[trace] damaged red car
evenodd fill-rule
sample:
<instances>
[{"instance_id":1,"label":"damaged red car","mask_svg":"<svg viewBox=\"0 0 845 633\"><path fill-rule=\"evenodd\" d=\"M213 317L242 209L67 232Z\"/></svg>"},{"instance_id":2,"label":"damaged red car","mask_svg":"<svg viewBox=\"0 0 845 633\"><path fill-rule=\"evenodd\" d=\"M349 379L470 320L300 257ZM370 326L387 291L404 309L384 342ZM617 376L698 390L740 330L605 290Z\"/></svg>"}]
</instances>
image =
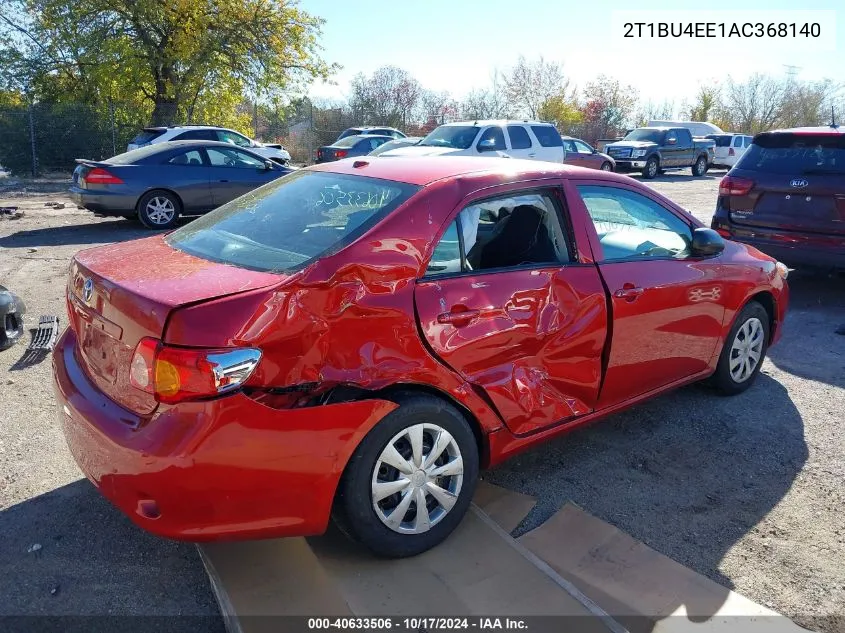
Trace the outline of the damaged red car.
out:
<instances>
[{"instance_id":1,"label":"damaged red car","mask_svg":"<svg viewBox=\"0 0 845 633\"><path fill-rule=\"evenodd\" d=\"M68 327L54 349L53 367L61 421L70 449L84 474L140 527L166 537L197 541L321 534L332 516L345 532L381 556L417 555L446 538L468 510L479 473L520 451L670 389L705 378L721 393L736 394L753 384L769 346L778 340L788 304L787 269L752 247L723 239L673 202L626 176L542 162L477 158L423 157L351 159L300 170L262 187L169 234L82 251L73 258L67 288Z\"/></svg>"}]
</instances>

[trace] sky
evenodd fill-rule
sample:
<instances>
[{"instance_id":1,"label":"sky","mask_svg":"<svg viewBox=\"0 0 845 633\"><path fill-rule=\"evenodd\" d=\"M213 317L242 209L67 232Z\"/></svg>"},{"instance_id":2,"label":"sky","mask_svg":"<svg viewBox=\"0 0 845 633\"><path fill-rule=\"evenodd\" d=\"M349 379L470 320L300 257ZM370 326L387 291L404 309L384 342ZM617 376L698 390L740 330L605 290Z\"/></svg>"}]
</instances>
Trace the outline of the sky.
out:
<instances>
[{"instance_id":1,"label":"sky","mask_svg":"<svg viewBox=\"0 0 845 633\"><path fill-rule=\"evenodd\" d=\"M739 81L756 72L782 76L791 71L800 79L845 81L845 4L842 0L809 2L806 8L794 0L747 0L695 2L653 0L646 3L614 0L405 0L300 0L301 9L325 19L322 41L324 59L344 66L334 79L337 85L318 83L310 88L311 97L346 98L350 79L359 72L369 74L382 65L394 65L406 69L428 89L451 92L458 99L474 88L488 87L494 70L505 71L521 56L559 62L574 85L581 86L600 74L611 75L636 90L641 102L673 102L678 109L684 99L691 100L702 83L727 79L728 74ZM625 21L647 22L698 22L702 21L782 23L818 23L822 35L816 38L784 39L665 39L639 40L623 38Z\"/></svg>"}]
</instances>

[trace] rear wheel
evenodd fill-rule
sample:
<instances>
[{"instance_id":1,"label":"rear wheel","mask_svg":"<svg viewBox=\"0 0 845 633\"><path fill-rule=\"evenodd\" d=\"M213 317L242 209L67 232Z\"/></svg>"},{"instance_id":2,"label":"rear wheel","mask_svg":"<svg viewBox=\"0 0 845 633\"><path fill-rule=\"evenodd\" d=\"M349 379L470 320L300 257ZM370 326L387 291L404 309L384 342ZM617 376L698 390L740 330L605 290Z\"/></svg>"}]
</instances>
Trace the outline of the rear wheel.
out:
<instances>
[{"instance_id":1,"label":"rear wheel","mask_svg":"<svg viewBox=\"0 0 845 633\"><path fill-rule=\"evenodd\" d=\"M655 178L658 174L659 168L659 160L653 156L648 159L644 168L642 174L645 179L651 179Z\"/></svg>"},{"instance_id":2,"label":"rear wheel","mask_svg":"<svg viewBox=\"0 0 845 633\"><path fill-rule=\"evenodd\" d=\"M692 168L692 175L696 177L702 176L706 173L707 169L707 159L703 156L699 156Z\"/></svg>"},{"instance_id":3,"label":"rear wheel","mask_svg":"<svg viewBox=\"0 0 845 633\"><path fill-rule=\"evenodd\" d=\"M171 192L160 190L155 190L143 195L138 204L138 219L149 229L170 229L177 223L181 210L181 203L177 196Z\"/></svg>"},{"instance_id":4,"label":"rear wheel","mask_svg":"<svg viewBox=\"0 0 845 633\"><path fill-rule=\"evenodd\" d=\"M709 382L720 392L725 395L733 395L743 392L751 386L759 373L767 350L770 332L769 315L763 306L753 300L742 309L726 339L716 370Z\"/></svg>"},{"instance_id":5,"label":"rear wheel","mask_svg":"<svg viewBox=\"0 0 845 633\"><path fill-rule=\"evenodd\" d=\"M338 490L333 516L342 531L379 556L397 558L417 555L439 544L456 528L468 509L475 489L478 475L478 451L474 435L464 417L448 403L430 395L408 394L396 399L401 405L371 430L350 459Z\"/></svg>"}]
</instances>

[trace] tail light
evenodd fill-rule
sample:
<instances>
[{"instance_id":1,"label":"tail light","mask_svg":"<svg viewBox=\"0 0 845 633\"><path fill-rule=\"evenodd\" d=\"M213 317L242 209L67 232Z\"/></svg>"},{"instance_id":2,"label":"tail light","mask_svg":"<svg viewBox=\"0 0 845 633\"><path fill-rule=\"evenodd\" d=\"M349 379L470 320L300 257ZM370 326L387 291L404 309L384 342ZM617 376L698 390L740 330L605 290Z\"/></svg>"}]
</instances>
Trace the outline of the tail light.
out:
<instances>
[{"instance_id":1,"label":"tail light","mask_svg":"<svg viewBox=\"0 0 845 633\"><path fill-rule=\"evenodd\" d=\"M725 238L731 239L733 237L729 227L728 223L723 220L714 217L711 222L711 229L715 230L718 234Z\"/></svg>"},{"instance_id":2,"label":"tail light","mask_svg":"<svg viewBox=\"0 0 845 633\"><path fill-rule=\"evenodd\" d=\"M101 168L93 168L80 179L90 184L123 184L124 181L105 169Z\"/></svg>"},{"instance_id":3,"label":"tail light","mask_svg":"<svg viewBox=\"0 0 845 633\"><path fill-rule=\"evenodd\" d=\"M337 159L341 159L347 157L349 151L345 150L337 150L335 154Z\"/></svg>"},{"instance_id":4,"label":"tail light","mask_svg":"<svg viewBox=\"0 0 845 633\"><path fill-rule=\"evenodd\" d=\"M754 185L753 181L746 179L728 176L725 176L721 181L719 187L719 196L743 196L749 193Z\"/></svg>"},{"instance_id":5,"label":"tail light","mask_svg":"<svg viewBox=\"0 0 845 633\"><path fill-rule=\"evenodd\" d=\"M728 155L731 156L735 156L735 150L732 146L730 149L729 147Z\"/></svg>"},{"instance_id":6,"label":"tail light","mask_svg":"<svg viewBox=\"0 0 845 633\"><path fill-rule=\"evenodd\" d=\"M144 338L137 345L130 366L130 382L134 387L151 394L160 402L172 404L183 401L214 397L237 389L243 385L253 372L261 357L261 351L252 348L216 349L186 348L168 346L153 338Z\"/></svg>"}]
</instances>

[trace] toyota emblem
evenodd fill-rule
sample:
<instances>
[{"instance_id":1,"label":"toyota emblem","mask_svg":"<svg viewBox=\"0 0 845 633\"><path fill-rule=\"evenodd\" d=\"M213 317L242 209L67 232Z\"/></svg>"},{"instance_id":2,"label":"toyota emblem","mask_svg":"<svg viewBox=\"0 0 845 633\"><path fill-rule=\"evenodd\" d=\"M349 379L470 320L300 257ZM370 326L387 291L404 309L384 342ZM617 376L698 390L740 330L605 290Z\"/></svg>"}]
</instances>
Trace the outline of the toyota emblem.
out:
<instances>
[{"instance_id":1,"label":"toyota emblem","mask_svg":"<svg viewBox=\"0 0 845 633\"><path fill-rule=\"evenodd\" d=\"M89 278L84 281L82 296L84 301L87 303L89 302L93 294L93 280Z\"/></svg>"},{"instance_id":2,"label":"toyota emblem","mask_svg":"<svg viewBox=\"0 0 845 633\"><path fill-rule=\"evenodd\" d=\"M790 181L790 186L796 188L802 188L808 186L808 181L805 179L794 179Z\"/></svg>"}]
</instances>

